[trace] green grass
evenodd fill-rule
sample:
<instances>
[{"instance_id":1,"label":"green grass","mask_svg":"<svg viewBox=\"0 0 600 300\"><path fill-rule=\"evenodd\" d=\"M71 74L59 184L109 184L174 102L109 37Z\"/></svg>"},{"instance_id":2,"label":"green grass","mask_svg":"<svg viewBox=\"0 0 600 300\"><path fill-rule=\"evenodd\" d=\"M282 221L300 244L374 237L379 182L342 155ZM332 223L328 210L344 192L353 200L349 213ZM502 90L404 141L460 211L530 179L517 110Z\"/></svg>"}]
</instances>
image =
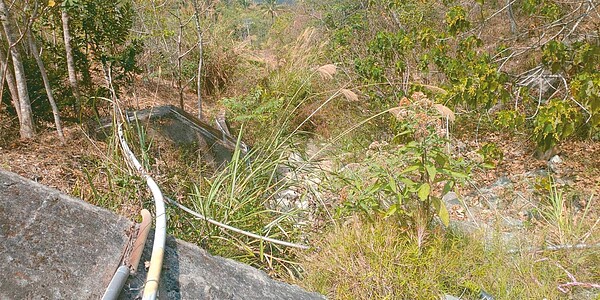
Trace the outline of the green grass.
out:
<instances>
[{"instance_id":1,"label":"green grass","mask_svg":"<svg viewBox=\"0 0 600 300\"><path fill-rule=\"evenodd\" d=\"M287 163L287 156L290 152L289 146L283 143L278 134L269 146L255 148L249 153L243 156L237 147L230 163L221 170L199 182L189 182L190 192L179 200L197 212L207 217L234 227L260 235L285 241L297 241L301 228L295 223L296 211L281 211L275 203L275 197L278 192L288 187L293 181L284 180L278 172L278 168ZM196 220L185 216L183 211L170 209L169 214L175 216L170 223L170 232L184 239L197 242L214 254L236 259L262 269L275 276L297 276L299 270L295 261L295 253L288 248L259 240L226 230L202 220Z\"/></svg>"},{"instance_id":2,"label":"green grass","mask_svg":"<svg viewBox=\"0 0 600 300\"><path fill-rule=\"evenodd\" d=\"M448 294L467 299L477 299L478 290L482 289L498 299L566 299L570 297L558 291L557 286L569 280L561 266L573 273L580 282L597 282L599 278L597 267L600 261L597 249L570 251L509 253L501 243L484 244L481 237L464 235L451 231L434 231L422 249L396 223L382 219L369 222L353 218L324 236L316 246L318 250L304 257L302 264L306 271L302 286L322 293L333 299L439 299L439 295Z\"/></svg>"},{"instance_id":3,"label":"green grass","mask_svg":"<svg viewBox=\"0 0 600 300\"><path fill-rule=\"evenodd\" d=\"M284 178L278 172L279 168L286 164L295 138L289 135L283 136L280 128L273 133L271 142L263 146L258 145L249 153L243 156L238 146L229 165L217 170L209 170L198 154L198 150L192 146L178 147L153 139L153 135L148 135L141 123L137 122L124 127L124 133L129 145L144 167L158 183L164 195L177 201L208 217L231 226L260 235L285 241L297 242L302 228L295 223L297 210L283 211L275 204L275 195L295 182ZM274 276L297 277L299 270L295 261L295 252L285 247L266 242L228 231L198 219L172 206L168 206L168 233L185 240L199 244L214 254L238 260L262 269ZM153 211L152 199L145 183L135 170L131 170L124 161L116 138L112 136L107 139L106 148L102 153L103 157L91 157L84 172L84 181L75 188L74 193L90 202L119 212L133 218L143 207Z\"/></svg>"}]
</instances>

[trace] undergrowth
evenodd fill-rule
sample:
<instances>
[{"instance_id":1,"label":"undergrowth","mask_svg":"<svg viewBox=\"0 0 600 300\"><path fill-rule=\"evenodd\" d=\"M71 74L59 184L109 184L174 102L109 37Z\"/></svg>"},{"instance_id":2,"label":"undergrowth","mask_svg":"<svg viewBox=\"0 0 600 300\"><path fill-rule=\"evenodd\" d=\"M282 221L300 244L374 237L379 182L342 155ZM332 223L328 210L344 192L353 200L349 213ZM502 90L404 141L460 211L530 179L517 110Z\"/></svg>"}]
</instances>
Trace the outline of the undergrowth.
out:
<instances>
[{"instance_id":1,"label":"undergrowth","mask_svg":"<svg viewBox=\"0 0 600 300\"><path fill-rule=\"evenodd\" d=\"M234 128L245 128L239 136L253 144L253 150L243 155L238 146L230 163L214 171L201 162L196 148L163 148L148 138L141 123L129 128L129 139L151 173L160 181L166 195L208 217L257 234L292 242L312 242L313 251L299 256L297 251L228 231L169 207L169 233L196 243L216 254L236 259L268 271L270 275L289 279L304 278L297 283L335 299L438 299L443 293L476 300L484 291L500 299L555 299L573 296L578 287L566 287L566 294L556 287L573 281L569 274L576 274L578 282L599 282L597 249L558 251L509 248L500 237L482 233L467 234L450 227L450 215L442 198L470 175L471 166L452 151L450 129L455 114L450 105L466 123L480 125L530 134L539 148L547 149L573 133L575 121L582 113L571 104L553 99L543 106L523 89L523 95L514 95L506 72L501 72L491 53L482 53L484 41L472 34L468 12L460 6L428 2L386 0L371 3L370 10L350 1L337 1L335 13L325 14L320 29L303 25L289 30L296 20L289 12L269 23L259 17L258 11L247 11L243 16L257 23L230 21L214 32L232 31L240 39L231 52L208 51L214 65L205 72L216 79L214 94L228 96L219 102L231 113ZM332 152L320 158L347 165L346 171L331 174L318 187L331 187L320 209L334 208L338 215L318 216L317 234L308 234L299 208L286 209L277 202L278 194L292 185L306 185L284 176L282 170L289 162L299 140L327 138ZM136 210L149 204L142 180L126 170L113 139L108 145L107 156L85 171L90 189L81 189L81 195L93 193L94 203L114 209L128 202ZM539 204L543 231L553 243L573 243L598 240L597 231L565 204L562 193L553 185L542 193L548 198ZM489 142L478 150L485 168L494 168L503 161L503 153ZM598 83L590 68L574 87L577 98L589 97ZM406 30L388 31L393 16L397 22L410 22ZM515 109L492 114L488 109L502 105L511 107ZM98 180L107 182L105 194L96 189ZM497 4L488 5L481 13L491 13ZM225 11L228 18L245 8ZM473 137L472 130L455 137ZM389 15L389 20L372 16ZM547 54L544 61L554 61ZM558 63L571 63L563 58ZM366 39L354 38L366 34Z\"/></svg>"},{"instance_id":2,"label":"undergrowth","mask_svg":"<svg viewBox=\"0 0 600 300\"><path fill-rule=\"evenodd\" d=\"M199 182L190 182L190 192L182 199L184 203L189 204L193 209L207 217L237 228L271 238L287 241L297 241L303 228L295 223L298 211L293 209L286 211L279 206L276 200L278 193L294 183L282 177L280 168L287 163L288 146L279 140L268 147L255 148L248 153L242 155L239 147L235 150L232 160L221 170ZM273 276L289 276L293 278L299 275L293 252L288 248L229 231L204 221L188 219L181 228L176 228L181 221L179 216L172 226L175 233L198 242L214 254L232 258L266 270ZM184 212L172 211L173 215L180 215Z\"/></svg>"},{"instance_id":3,"label":"undergrowth","mask_svg":"<svg viewBox=\"0 0 600 300\"><path fill-rule=\"evenodd\" d=\"M564 269L578 272L577 280L582 281L598 282L599 276L596 267L600 261L597 251L535 251L510 253L506 246L498 239L486 243L481 235L466 235L455 230L434 230L423 248L393 220L378 218L370 222L360 218L351 218L319 239L315 246L317 250L305 256L302 264L306 271L302 284L307 288L323 293L332 299L437 299L444 294L459 296L463 299L478 299L482 291L499 299L555 299L568 298L570 294L563 294L557 289L557 285L570 281Z\"/></svg>"}]
</instances>

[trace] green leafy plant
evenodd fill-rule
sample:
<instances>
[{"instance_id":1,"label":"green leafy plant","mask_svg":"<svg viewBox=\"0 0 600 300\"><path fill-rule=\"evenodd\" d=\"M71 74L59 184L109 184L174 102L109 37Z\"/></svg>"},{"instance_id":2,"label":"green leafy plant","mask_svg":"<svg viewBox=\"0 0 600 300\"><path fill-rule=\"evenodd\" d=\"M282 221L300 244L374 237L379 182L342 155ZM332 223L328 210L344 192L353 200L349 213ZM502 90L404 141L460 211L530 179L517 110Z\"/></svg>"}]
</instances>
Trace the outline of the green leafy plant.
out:
<instances>
[{"instance_id":1,"label":"green leafy plant","mask_svg":"<svg viewBox=\"0 0 600 300\"><path fill-rule=\"evenodd\" d=\"M551 21L555 21L561 16L563 15L563 10L560 5L555 2L557 1L541 0L526 0L521 2L521 7L523 11L527 14L531 16L538 15Z\"/></svg>"},{"instance_id":2,"label":"green leafy plant","mask_svg":"<svg viewBox=\"0 0 600 300\"><path fill-rule=\"evenodd\" d=\"M518 131L516 130L522 129L525 123L525 116L517 110L505 110L497 113L496 117L494 121L494 125L501 127L502 129L509 130L513 132Z\"/></svg>"},{"instance_id":3,"label":"green leafy plant","mask_svg":"<svg viewBox=\"0 0 600 300\"><path fill-rule=\"evenodd\" d=\"M542 58L542 62L547 66L548 66L553 73L556 73L563 68L564 64L567 63L568 56L567 47L564 43L552 40L543 47Z\"/></svg>"},{"instance_id":4,"label":"green leafy plant","mask_svg":"<svg viewBox=\"0 0 600 300\"><path fill-rule=\"evenodd\" d=\"M235 116L234 120L240 122L244 123L248 121L253 121L255 126L259 125L256 123L262 123L269 122L273 120L272 116L276 114L281 106L283 105L284 99L271 95L261 87L257 87L250 93L242 98L227 98L223 100L223 104L231 110Z\"/></svg>"},{"instance_id":5,"label":"green leafy plant","mask_svg":"<svg viewBox=\"0 0 600 300\"><path fill-rule=\"evenodd\" d=\"M415 230L418 244L422 245L436 215L444 226L449 225L449 215L442 197L468 176L458 170L465 167L462 161L456 160L450 153L446 152L446 142L439 124L444 115L440 116L440 106L434 104L421 93L415 93L412 100L403 100L404 105L389 111L394 115L395 123L399 123L396 127L401 130L398 135L405 136L406 143L396 146L385 143L373 143L370 152L376 151L365 162L369 167L352 173L350 177L342 177L346 186L344 190L347 208L355 208L367 214L379 213L395 220L403 227Z\"/></svg>"},{"instance_id":6,"label":"green leafy plant","mask_svg":"<svg viewBox=\"0 0 600 300\"><path fill-rule=\"evenodd\" d=\"M470 27L470 23L466 17L466 13L465 9L461 6L454 6L447 12L446 17L446 23L448 26L448 30L451 34L455 35L462 32L466 30Z\"/></svg>"},{"instance_id":7,"label":"green leafy plant","mask_svg":"<svg viewBox=\"0 0 600 300\"><path fill-rule=\"evenodd\" d=\"M395 216L402 220L408 217L407 225L413 226L417 231L417 238L420 245L424 240L426 231L434 216L438 217L444 226L449 226L449 215L446 207L441 197L453 189L457 181L466 178L465 174L456 171L455 161L443 150L445 141L433 133L420 141L412 141L398 149L398 153L403 157L407 165L395 178L389 174L387 178L381 178L386 181L382 186L382 191L395 197L395 202L387 209L386 216Z\"/></svg>"},{"instance_id":8,"label":"green leafy plant","mask_svg":"<svg viewBox=\"0 0 600 300\"><path fill-rule=\"evenodd\" d=\"M485 143L478 152L483 158L483 167L488 168L495 168L498 164L502 162L504 156L502 150L494 143Z\"/></svg>"},{"instance_id":9,"label":"green leafy plant","mask_svg":"<svg viewBox=\"0 0 600 300\"><path fill-rule=\"evenodd\" d=\"M584 72L577 75L574 79L571 86L572 93L577 100L582 102L589 110L589 115L590 127L597 130L600 125L600 74L597 72Z\"/></svg>"},{"instance_id":10,"label":"green leafy plant","mask_svg":"<svg viewBox=\"0 0 600 300\"><path fill-rule=\"evenodd\" d=\"M541 107L537 117L535 118L533 131L535 140L540 151L545 151L555 146L560 141L572 135L581 116L577 110L571 106L569 102L557 99L552 99L545 106Z\"/></svg>"}]
</instances>

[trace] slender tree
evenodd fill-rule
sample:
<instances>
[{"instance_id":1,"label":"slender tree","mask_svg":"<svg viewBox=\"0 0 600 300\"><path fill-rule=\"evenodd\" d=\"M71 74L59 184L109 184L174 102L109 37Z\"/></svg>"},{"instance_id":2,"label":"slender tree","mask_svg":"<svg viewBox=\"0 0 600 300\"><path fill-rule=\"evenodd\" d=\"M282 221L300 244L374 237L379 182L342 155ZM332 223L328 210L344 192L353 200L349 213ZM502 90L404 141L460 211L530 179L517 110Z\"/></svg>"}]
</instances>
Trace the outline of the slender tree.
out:
<instances>
[{"instance_id":1,"label":"slender tree","mask_svg":"<svg viewBox=\"0 0 600 300\"><path fill-rule=\"evenodd\" d=\"M280 10L280 6L277 1L277 0L264 0L262 3L262 8L264 11L264 13L269 15L271 19L271 24L273 24L275 19L275 17L278 13L279 8Z\"/></svg>"},{"instance_id":2,"label":"slender tree","mask_svg":"<svg viewBox=\"0 0 600 300\"><path fill-rule=\"evenodd\" d=\"M63 35L65 47L66 54L67 68L69 80L70 85L74 96L76 101L76 105L79 106L81 97L74 60L72 47L71 42L72 39L69 27L69 22L68 7L66 7L66 3L64 3L61 12L61 16L63 31Z\"/></svg>"},{"instance_id":3,"label":"slender tree","mask_svg":"<svg viewBox=\"0 0 600 300\"><path fill-rule=\"evenodd\" d=\"M512 5L515 0L506 0L507 2L507 13L509 18L511 33L515 37L518 33L517 25L515 20L513 12Z\"/></svg>"},{"instance_id":4,"label":"slender tree","mask_svg":"<svg viewBox=\"0 0 600 300\"><path fill-rule=\"evenodd\" d=\"M181 11L181 7L178 7L177 12L171 14L177 19L179 26L178 25L177 46L177 85L179 97L179 103L182 110L185 110L184 103L184 91L186 84L184 86L183 80L183 76L182 65L184 57L189 53L191 49L187 51L183 52L182 43L182 38L184 31L184 29L191 20L190 18L186 21L182 20Z\"/></svg>"},{"instance_id":5,"label":"slender tree","mask_svg":"<svg viewBox=\"0 0 600 300\"><path fill-rule=\"evenodd\" d=\"M51 106L54 118L56 128L59 138L64 145L65 141L63 132L58 108L53 96L52 90L44 64L41 58L36 44L32 36L31 29L27 34L28 43L40 71L46 92L49 101Z\"/></svg>"},{"instance_id":6,"label":"slender tree","mask_svg":"<svg viewBox=\"0 0 600 300\"><path fill-rule=\"evenodd\" d=\"M200 20L200 14L198 5L197 0L192 0L193 8L194 6L194 11L196 27L198 43L197 45L199 57L198 63L197 74L197 95L198 115L198 119L202 119L203 115L202 104L202 79L203 57L203 37Z\"/></svg>"},{"instance_id":7,"label":"slender tree","mask_svg":"<svg viewBox=\"0 0 600 300\"><path fill-rule=\"evenodd\" d=\"M32 118L32 111L27 86L25 72L20 54L16 46L20 40L17 36L14 27L13 21L8 8L5 4L3 0L0 0L0 17L8 44L13 66L19 101L19 107L21 114L20 121L20 137L27 139L34 138L35 133Z\"/></svg>"},{"instance_id":8,"label":"slender tree","mask_svg":"<svg viewBox=\"0 0 600 300\"><path fill-rule=\"evenodd\" d=\"M21 116L20 105L18 95L15 78L13 72L10 67L8 58L5 53L1 46L0 48L0 66L1 70L0 86L4 87L3 86L4 80L6 80L11 99L16 111L19 120L20 122Z\"/></svg>"}]
</instances>

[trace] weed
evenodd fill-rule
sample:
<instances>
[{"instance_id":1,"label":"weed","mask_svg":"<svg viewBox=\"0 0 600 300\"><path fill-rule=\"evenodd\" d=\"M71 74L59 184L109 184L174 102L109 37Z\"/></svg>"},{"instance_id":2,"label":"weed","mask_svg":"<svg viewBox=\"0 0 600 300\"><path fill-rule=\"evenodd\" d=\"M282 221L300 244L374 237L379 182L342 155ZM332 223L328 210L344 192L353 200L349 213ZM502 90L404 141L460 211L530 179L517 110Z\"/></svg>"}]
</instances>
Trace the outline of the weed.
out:
<instances>
[{"instance_id":1,"label":"weed","mask_svg":"<svg viewBox=\"0 0 600 300\"><path fill-rule=\"evenodd\" d=\"M387 143L372 143L364 161L367 167L350 177L341 177L342 185L349 194L345 207L351 210L358 210L370 214L384 213L386 217L394 217L402 228L415 232L417 244L422 245L436 215L446 227L449 223L449 215L442 197L455 187L456 183L464 179L466 175L458 171L463 167L460 162L447 153L444 146L447 141L441 136L439 110L421 93L414 93L412 101L404 97L406 103L389 111L395 116L400 133L394 139L404 143L396 147L388 147Z\"/></svg>"},{"instance_id":2,"label":"weed","mask_svg":"<svg viewBox=\"0 0 600 300\"><path fill-rule=\"evenodd\" d=\"M565 191L565 188L558 185L553 177L549 177L545 180L542 180L540 186L544 194L538 210L548 227L551 237L548 242L552 244L565 245L581 244L590 238L591 233L596 225L589 226L589 221L587 217L593 205L594 195L591 195L585 206L579 212L575 204L568 200L568 195Z\"/></svg>"}]
</instances>

